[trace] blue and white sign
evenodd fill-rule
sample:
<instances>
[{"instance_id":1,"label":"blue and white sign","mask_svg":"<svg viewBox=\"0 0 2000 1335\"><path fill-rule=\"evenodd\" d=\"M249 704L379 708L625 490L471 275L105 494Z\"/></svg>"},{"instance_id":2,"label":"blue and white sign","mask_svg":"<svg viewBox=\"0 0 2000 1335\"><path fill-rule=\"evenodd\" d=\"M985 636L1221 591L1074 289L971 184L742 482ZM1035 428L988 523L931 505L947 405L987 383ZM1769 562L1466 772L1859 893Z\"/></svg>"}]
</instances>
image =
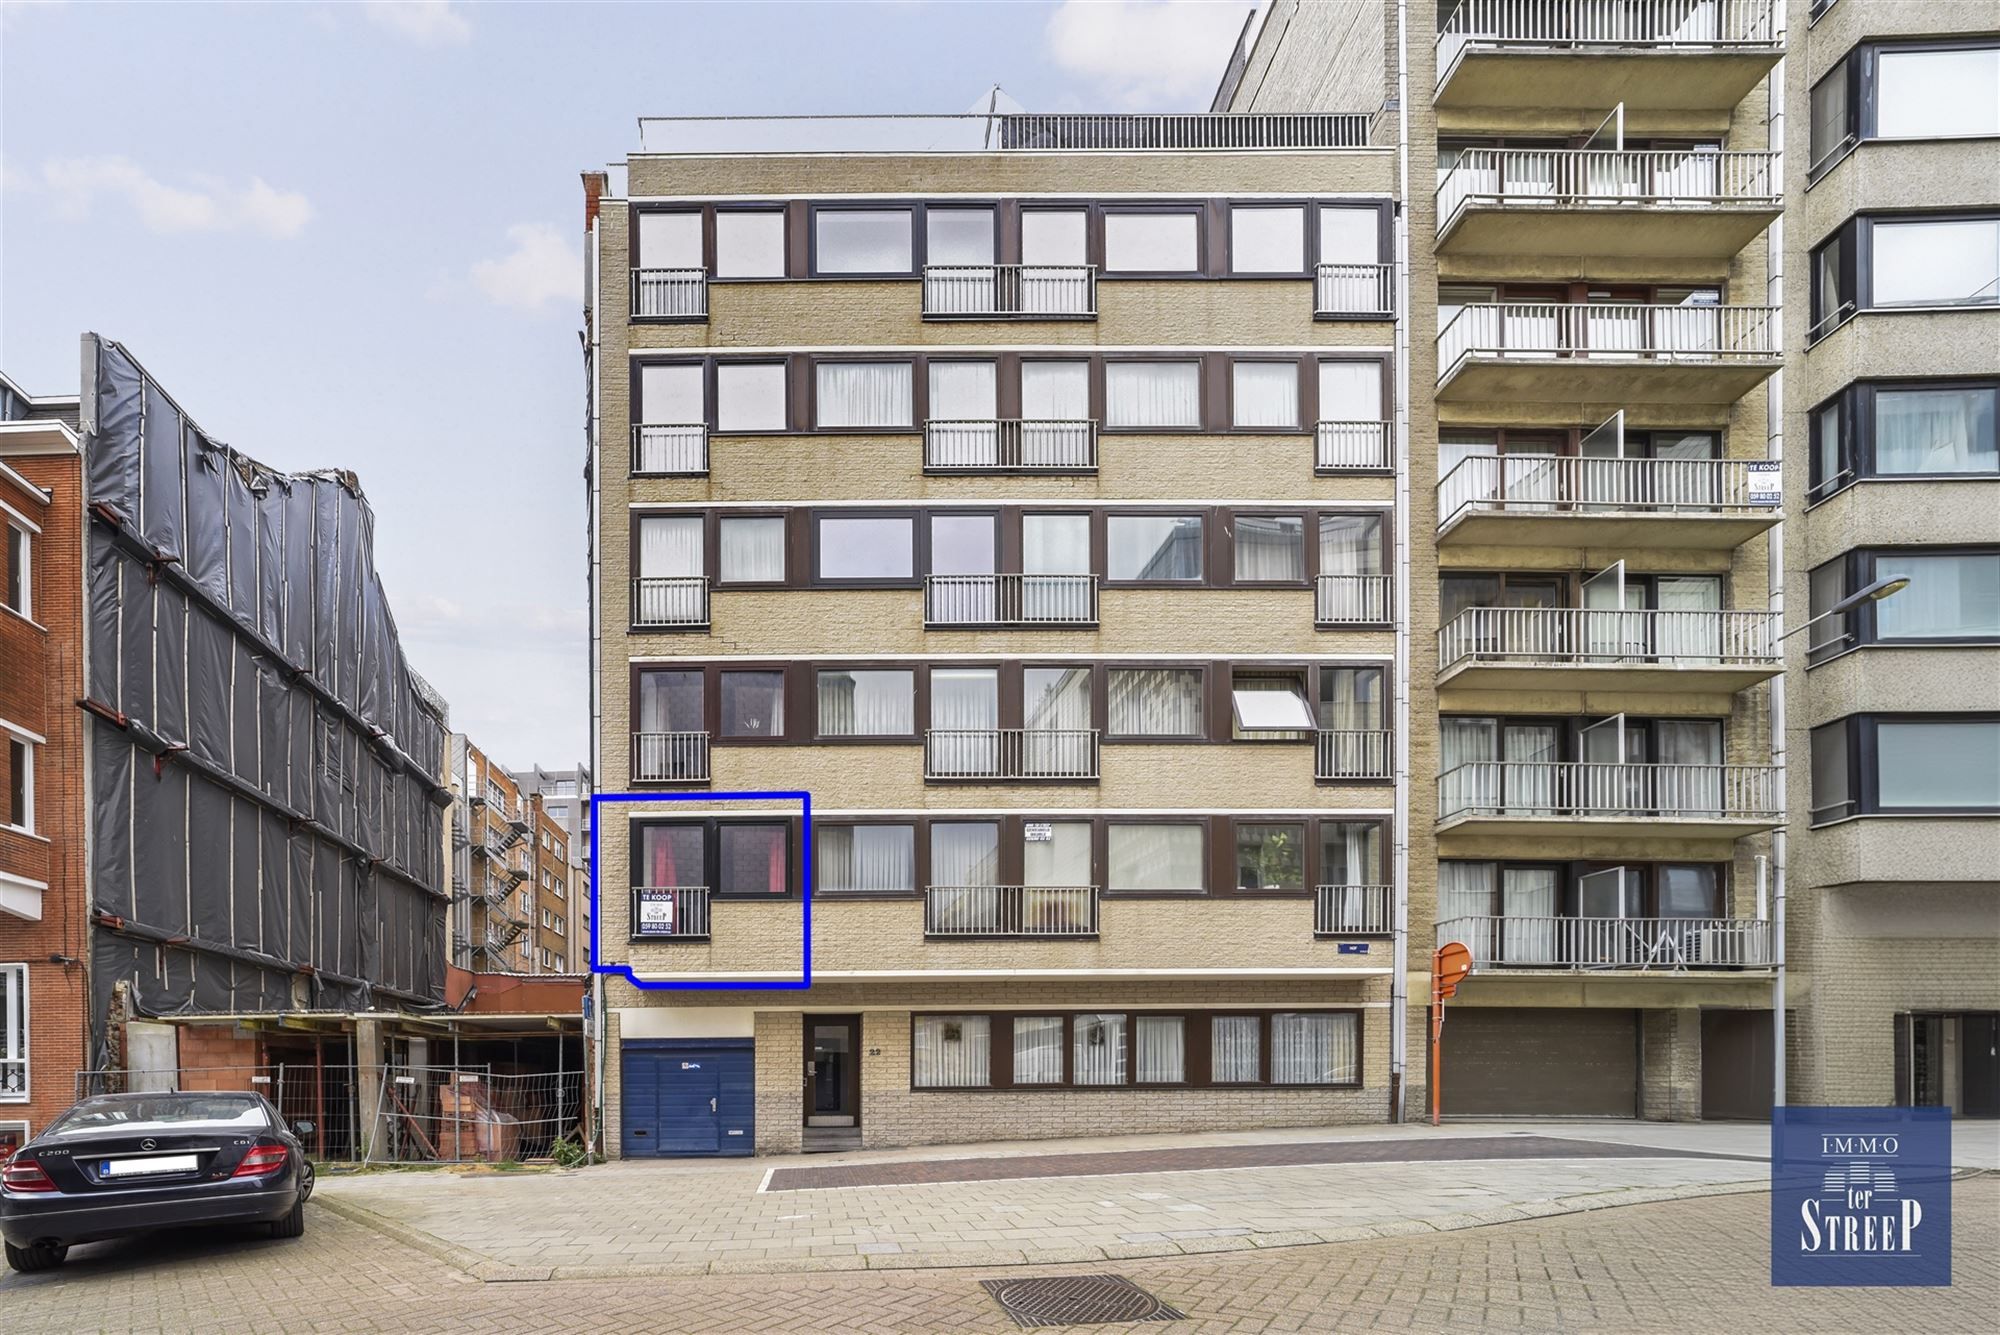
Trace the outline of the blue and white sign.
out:
<instances>
[{"instance_id":1,"label":"blue and white sign","mask_svg":"<svg viewBox=\"0 0 2000 1335\"><path fill-rule=\"evenodd\" d=\"M1772 1283L1776 1286L1941 1286L1951 1284L1950 1112L1942 1108L1782 1107L1774 1110L1772 1133Z\"/></svg>"}]
</instances>

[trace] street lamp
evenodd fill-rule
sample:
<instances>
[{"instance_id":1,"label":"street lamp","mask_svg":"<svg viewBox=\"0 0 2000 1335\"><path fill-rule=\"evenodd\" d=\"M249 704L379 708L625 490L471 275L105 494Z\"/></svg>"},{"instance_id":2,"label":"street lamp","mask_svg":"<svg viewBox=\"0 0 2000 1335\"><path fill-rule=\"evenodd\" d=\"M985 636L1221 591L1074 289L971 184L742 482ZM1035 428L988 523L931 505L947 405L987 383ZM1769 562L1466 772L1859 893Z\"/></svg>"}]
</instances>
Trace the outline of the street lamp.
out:
<instances>
[{"instance_id":1,"label":"street lamp","mask_svg":"<svg viewBox=\"0 0 2000 1335\"><path fill-rule=\"evenodd\" d=\"M1852 609L1866 602L1880 601L1908 587L1910 580L1906 575L1879 579L1846 596L1829 609L1778 637L1781 641L1806 630L1819 622Z\"/></svg>"}]
</instances>

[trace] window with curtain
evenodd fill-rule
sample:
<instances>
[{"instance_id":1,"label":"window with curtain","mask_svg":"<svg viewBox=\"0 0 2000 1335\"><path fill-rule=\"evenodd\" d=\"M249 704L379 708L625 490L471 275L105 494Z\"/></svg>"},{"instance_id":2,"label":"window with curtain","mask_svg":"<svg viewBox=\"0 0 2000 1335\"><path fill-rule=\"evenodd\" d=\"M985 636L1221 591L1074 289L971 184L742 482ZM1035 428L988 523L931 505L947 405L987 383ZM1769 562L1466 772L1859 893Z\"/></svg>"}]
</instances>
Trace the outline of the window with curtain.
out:
<instances>
[{"instance_id":1,"label":"window with curtain","mask_svg":"<svg viewBox=\"0 0 2000 1335\"><path fill-rule=\"evenodd\" d=\"M786 576L786 520L781 516L725 517L719 519L718 580L722 583L782 583Z\"/></svg>"},{"instance_id":2,"label":"window with curtain","mask_svg":"<svg viewBox=\"0 0 2000 1335\"><path fill-rule=\"evenodd\" d=\"M1880 719L1876 724L1878 810L1975 809L2000 810L2000 721L1959 719L1928 721Z\"/></svg>"},{"instance_id":3,"label":"window with curtain","mask_svg":"<svg viewBox=\"0 0 2000 1335\"><path fill-rule=\"evenodd\" d=\"M1037 888L1057 888L1087 886L1092 883L1092 827L1088 821L1046 821L1048 838L1022 838L1023 886ZM1044 905L1051 910L1055 905Z\"/></svg>"},{"instance_id":4,"label":"window with curtain","mask_svg":"<svg viewBox=\"0 0 2000 1335\"><path fill-rule=\"evenodd\" d=\"M722 362L716 365L716 424L718 433L784 431L787 426L786 366L782 363L744 363Z\"/></svg>"},{"instance_id":5,"label":"window with curtain","mask_svg":"<svg viewBox=\"0 0 2000 1335\"><path fill-rule=\"evenodd\" d=\"M819 671L816 690L819 736L826 737L913 736L915 729L914 700L914 671L906 669L857 669Z\"/></svg>"},{"instance_id":6,"label":"window with curtain","mask_svg":"<svg viewBox=\"0 0 2000 1335\"><path fill-rule=\"evenodd\" d=\"M1381 827L1374 821L1323 821L1320 826L1321 846L1320 883L1326 885L1357 886L1381 883L1383 878L1380 847Z\"/></svg>"},{"instance_id":7,"label":"window with curtain","mask_svg":"<svg viewBox=\"0 0 2000 1335\"><path fill-rule=\"evenodd\" d=\"M1270 1016L1272 1080L1273 1084L1314 1085L1350 1084L1358 1081L1358 1016L1351 1013L1277 1013Z\"/></svg>"},{"instance_id":8,"label":"window with curtain","mask_svg":"<svg viewBox=\"0 0 2000 1335\"><path fill-rule=\"evenodd\" d=\"M700 515L647 515L638 519L639 557L633 621L639 625L697 624L706 619L705 557L704 546L705 519Z\"/></svg>"},{"instance_id":9,"label":"window with curtain","mask_svg":"<svg viewBox=\"0 0 2000 1335\"><path fill-rule=\"evenodd\" d=\"M1881 553L1874 557L1875 579L1908 578L1908 587L1874 604L1876 639L1882 641L1975 638L2000 638L2000 551L1943 554Z\"/></svg>"},{"instance_id":10,"label":"window with curtain","mask_svg":"<svg viewBox=\"0 0 2000 1335\"><path fill-rule=\"evenodd\" d=\"M1372 515L1321 515L1319 523L1319 574L1378 575L1383 573L1382 538L1382 518Z\"/></svg>"},{"instance_id":11,"label":"window with curtain","mask_svg":"<svg viewBox=\"0 0 2000 1335\"><path fill-rule=\"evenodd\" d=\"M1085 1013L1074 1016L1072 1027L1073 1033L1072 1082L1077 1086L1114 1086L1127 1084L1126 1017L1123 1013Z\"/></svg>"},{"instance_id":12,"label":"window with curtain","mask_svg":"<svg viewBox=\"0 0 2000 1335\"><path fill-rule=\"evenodd\" d=\"M1809 170L1816 170L1828 162L1844 144L1850 132L1848 89L1848 72L1844 63L1813 86L1810 94L1809 155Z\"/></svg>"},{"instance_id":13,"label":"window with curtain","mask_svg":"<svg viewBox=\"0 0 2000 1335\"><path fill-rule=\"evenodd\" d=\"M1197 823L1115 823L1107 826L1107 886L1112 891L1162 892L1199 892L1205 889L1203 831Z\"/></svg>"},{"instance_id":14,"label":"window with curtain","mask_svg":"<svg viewBox=\"0 0 2000 1335\"><path fill-rule=\"evenodd\" d=\"M1375 264L1381 262L1380 215L1376 209L1341 206L1322 206L1319 211L1319 264Z\"/></svg>"},{"instance_id":15,"label":"window with curtain","mask_svg":"<svg viewBox=\"0 0 2000 1335\"><path fill-rule=\"evenodd\" d=\"M1022 566L1024 573L1057 575L1088 574L1091 566L1089 516L1081 513L1030 513L1022 515Z\"/></svg>"},{"instance_id":16,"label":"window with curtain","mask_svg":"<svg viewBox=\"0 0 2000 1335\"><path fill-rule=\"evenodd\" d=\"M1234 361L1232 365L1232 419L1234 427L1249 429L1291 429L1297 427L1299 420L1298 369L1297 362L1255 361Z\"/></svg>"},{"instance_id":17,"label":"window with curtain","mask_svg":"<svg viewBox=\"0 0 2000 1335\"><path fill-rule=\"evenodd\" d=\"M1135 1084L1178 1084L1186 1082L1186 1021L1182 1016L1139 1014L1133 1021L1134 1070Z\"/></svg>"},{"instance_id":18,"label":"window with curtain","mask_svg":"<svg viewBox=\"0 0 2000 1335\"><path fill-rule=\"evenodd\" d=\"M940 575L981 575L994 573L997 556L997 518L989 514L936 513L930 516L929 573ZM990 587L975 591L990 593Z\"/></svg>"},{"instance_id":19,"label":"window with curtain","mask_svg":"<svg viewBox=\"0 0 2000 1335\"><path fill-rule=\"evenodd\" d=\"M945 775L992 775L1000 770L1000 748L997 671L990 668L951 669L934 666L929 673L930 716L929 764L933 773Z\"/></svg>"},{"instance_id":20,"label":"window with curtain","mask_svg":"<svg viewBox=\"0 0 2000 1335\"><path fill-rule=\"evenodd\" d=\"M1555 916L1558 873L1554 868L1525 868L1507 867L1501 872L1501 958L1512 963L1550 965L1558 963Z\"/></svg>"},{"instance_id":21,"label":"window with curtain","mask_svg":"<svg viewBox=\"0 0 2000 1335\"><path fill-rule=\"evenodd\" d=\"M2000 98L1993 93L2000 84L2000 45L1966 49L1878 50L1875 59L1875 135L1882 138L1923 138L2000 135Z\"/></svg>"},{"instance_id":22,"label":"window with curtain","mask_svg":"<svg viewBox=\"0 0 2000 1335\"><path fill-rule=\"evenodd\" d=\"M1219 1015L1211 1018L1211 1080L1217 1084L1252 1084L1262 1082L1261 1051L1262 1017L1254 1015Z\"/></svg>"},{"instance_id":23,"label":"window with curtain","mask_svg":"<svg viewBox=\"0 0 2000 1335\"><path fill-rule=\"evenodd\" d=\"M914 422L912 363L906 362L820 362L815 367L817 425L823 428L909 428Z\"/></svg>"},{"instance_id":24,"label":"window with curtain","mask_svg":"<svg viewBox=\"0 0 2000 1335\"><path fill-rule=\"evenodd\" d=\"M1321 361L1318 368L1318 420L1333 422L1381 422L1387 419L1383 404L1382 365L1373 361Z\"/></svg>"},{"instance_id":25,"label":"window with curtain","mask_svg":"<svg viewBox=\"0 0 2000 1335\"><path fill-rule=\"evenodd\" d=\"M788 894L787 855L787 830L783 824L723 824L718 827L718 893L723 895L780 896Z\"/></svg>"},{"instance_id":26,"label":"window with curtain","mask_svg":"<svg viewBox=\"0 0 2000 1335\"><path fill-rule=\"evenodd\" d=\"M716 246L715 276L719 278L780 278L786 276L785 216L782 210L740 210L717 208L715 216Z\"/></svg>"},{"instance_id":27,"label":"window with curtain","mask_svg":"<svg viewBox=\"0 0 2000 1335\"><path fill-rule=\"evenodd\" d=\"M1874 393L1874 472L1889 475L2000 473L2000 437L1996 437L1996 409L2000 407L2000 391L1990 386L1878 389ZM1827 410L1838 413L1838 404Z\"/></svg>"},{"instance_id":28,"label":"window with curtain","mask_svg":"<svg viewBox=\"0 0 2000 1335\"><path fill-rule=\"evenodd\" d=\"M1305 695L1306 675L1303 670L1256 671L1238 668L1233 670L1231 681L1232 737L1238 740L1304 740L1314 730L1314 715Z\"/></svg>"},{"instance_id":29,"label":"window with curtain","mask_svg":"<svg viewBox=\"0 0 2000 1335\"><path fill-rule=\"evenodd\" d=\"M1872 252L1871 304L1877 307L1917 305L1990 305L2000 301L2000 218L1923 221L1895 221L1879 218L1870 220Z\"/></svg>"},{"instance_id":30,"label":"window with curtain","mask_svg":"<svg viewBox=\"0 0 2000 1335\"><path fill-rule=\"evenodd\" d=\"M1301 822L1269 823L1236 822L1234 827L1235 843L1236 885L1240 891L1303 891L1306 886L1305 860L1306 826Z\"/></svg>"},{"instance_id":31,"label":"window with curtain","mask_svg":"<svg viewBox=\"0 0 2000 1335\"><path fill-rule=\"evenodd\" d=\"M781 738L784 734L784 677L782 671L750 671L730 670L719 673L719 731L721 736L733 738Z\"/></svg>"},{"instance_id":32,"label":"window with curtain","mask_svg":"<svg viewBox=\"0 0 2000 1335\"><path fill-rule=\"evenodd\" d=\"M930 206L926 211L926 263L930 265L992 265L995 261L995 211L990 207L963 208Z\"/></svg>"},{"instance_id":33,"label":"window with curtain","mask_svg":"<svg viewBox=\"0 0 2000 1335\"><path fill-rule=\"evenodd\" d=\"M697 210L662 211L646 210L638 214L639 252L638 267L645 269L699 269L704 267L702 240L702 214Z\"/></svg>"},{"instance_id":34,"label":"window with curtain","mask_svg":"<svg viewBox=\"0 0 2000 1335\"><path fill-rule=\"evenodd\" d=\"M916 891L915 825L908 824L830 825L816 822L814 829L815 890L831 893L912 894Z\"/></svg>"},{"instance_id":35,"label":"window with curtain","mask_svg":"<svg viewBox=\"0 0 2000 1335\"><path fill-rule=\"evenodd\" d=\"M900 275L914 272L912 214L907 208L859 210L819 209L814 212L815 272L819 274Z\"/></svg>"},{"instance_id":36,"label":"window with curtain","mask_svg":"<svg viewBox=\"0 0 2000 1335\"><path fill-rule=\"evenodd\" d=\"M703 718L702 675L699 671L647 669L640 672L638 680L637 730L643 733L697 732L705 730Z\"/></svg>"},{"instance_id":37,"label":"window with curtain","mask_svg":"<svg viewBox=\"0 0 2000 1335\"><path fill-rule=\"evenodd\" d=\"M1200 362L1188 361L1107 362L1104 369L1106 386L1105 425L1110 428L1198 429L1201 425Z\"/></svg>"},{"instance_id":38,"label":"window with curtain","mask_svg":"<svg viewBox=\"0 0 2000 1335\"><path fill-rule=\"evenodd\" d=\"M819 516L816 531L818 577L827 580L869 581L913 579L915 571L915 516L844 516L831 514Z\"/></svg>"},{"instance_id":39,"label":"window with curtain","mask_svg":"<svg viewBox=\"0 0 2000 1335\"><path fill-rule=\"evenodd\" d=\"M933 821L930 826L930 883L939 887L985 887L999 884L999 861L998 824L990 821Z\"/></svg>"},{"instance_id":40,"label":"window with curtain","mask_svg":"<svg viewBox=\"0 0 2000 1335\"><path fill-rule=\"evenodd\" d=\"M1200 515L1111 515L1105 519L1108 580L1144 581L1199 581L1202 576L1203 523Z\"/></svg>"},{"instance_id":41,"label":"window with curtain","mask_svg":"<svg viewBox=\"0 0 2000 1335\"><path fill-rule=\"evenodd\" d=\"M706 419L703 389L703 369L701 365L688 363L674 364L643 363L639 368L641 424L704 424Z\"/></svg>"},{"instance_id":42,"label":"window with curtain","mask_svg":"<svg viewBox=\"0 0 2000 1335\"><path fill-rule=\"evenodd\" d=\"M1106 273L1166 273L1195 272L1200 269L1198 213L1190 212L1106 212L1103 220Z\"/></svg>"},{"instance_id":43,"label":"window with curtain","mask_svg":"<svg viewBox=\"0 0 2000 1335\"><path fill-rule=\"evenodd\" d=\"M1813 728L1809 736L1811 823L1819 824L1840 820L1857 813L1859 806L1851 775L1848 719Z\"/></svg>"},{"instance_id":44,"label":"window with curtain","mask_svg":"<svg viewBox=\"0 0 2000 1335\"><path fill-rule=\"evenodd\" d=\"M1064 1019L1059 1016L1014 1016L1013 1021L1013 1084L1018 1085L1062 1084L1064 1076L1063 1069Z\"/></svg>"},{"instance_id":45,"label":"window with curtain","mask_svg":"<svg viewBox=\"0 0 2000 1335\"><path fill-rule=\"evenodd\" d=\"M946 361L934 359L928 365L928 418L935 423L945 421L990 423L998 417L996 363L989 361Z\"/></svg>"},{"instance_id":46,"label":"window with curtain","mask_svg":"<svg viewBox=\"0 0 2000 1335\"><path fill-rule=\"evenodd\" d=\"M1190 668L1112 668L1107 670L1108 731L1114 736L1137 737L1200 737L1205 735L1201 669Z\"/></svg>"},{"instance_id":47,"label":"window with curtain","mask_svg":"<svg viewBox=\"0 0 2000 1335\"><path fill-rule=\"evenodd\" d=\"M1439 860L1438 913L1440 943L1457 938L1465 944L1477 946L1480 942L1452 936L1444 930L1444 925L1458 919L1496 916L1498 908L1498 868L1496 863Z\"/></svg>"},{"instance_id":48,"label":"window with curtain","mask_svg":"<svg viewBox=\"0 0 2000 1335\"><path fill-rule=\"evenodd\" d=\"M1722 916L1722 899L1717 866L1715 865L1662 865L1656 871L1658 916L1665 918L1713 918Z\"/></svg>"},{"instance_id":49,"label":"window with curtain","mask_svg":"<svg viewBox=\"0 0 2000 1335\"><path fill-rule=\"evenodd\" d=\"M1230 260L1232 273L1300 275L1305 272L1305 207L1296 205L1274 206L1235 205L1230 208Z\"/></svg>"},{"instance_id":50,"label":"window with curtain","mask_svg":"<svg viewBox=\"0 0 2000 1335\"><path fill-rule=\"evenodd\" d=\"M1082 360L1024 360L1020 367L1021 381L1022 417L1030 421L1080 421L1089 419L1089 363Z\"/></svg>"},{"instance_id":51,"label":"window with curtain","mask_svg":"<svg viewBox=\"0 0 2000 1335\"><path fill-rule=\"evenodd\" d=\"M1022 208L1020 217L1022 263L1027 266L1079 266L1087 263L1087 212L1081 209Z\"/></svg>"},{"instance_id":52,"label":"window with curtain","mask_svg":"<svg viewBox=\"0 0 2000 1335\"><path fill-rule=\"evenodd\" d=\"M990 1085L991 1049L991 1021L985 1016L918 1016L913 1020L912 1084L918 1088L984 1088Z\"/></svg>"},{"instance_id":53,"label":"window with curtain","mask_svg":"<svg viewBox=\"0 0 2000 1335\"><path fill-rule=\"evenodd\" d=\"M1345 668L1323 667L1320 671L1319 727L1326 729L1356 731L1382 730L1386 727L1383 691L1383 671L1379 668Z\"/></svg>"},{"instance_id":54,"label":"window with curtain","mask_svg":"<svg viewBox=\"0 0 2000 1335\"><path fill-rule=\"evenodd\" d=\"M634 887L646 888L693 888L706 884L704 828L699 824L642 825L636 829L637 843L632 870Z\"/></svg>"},{"instance_id":55,"label":"window with curtain","mask_svg":"<svg viewBox=\"0 0 2000 1335\"><path fill-rule=\"evenodd\" d=\"M1234 521L1233 549L1234 555L1234 576L1237 582L1276 582L1301 583L1306 579L1305 546L1305 522L1303 516L1237 515Z\"/></svg>"}]
</instances>

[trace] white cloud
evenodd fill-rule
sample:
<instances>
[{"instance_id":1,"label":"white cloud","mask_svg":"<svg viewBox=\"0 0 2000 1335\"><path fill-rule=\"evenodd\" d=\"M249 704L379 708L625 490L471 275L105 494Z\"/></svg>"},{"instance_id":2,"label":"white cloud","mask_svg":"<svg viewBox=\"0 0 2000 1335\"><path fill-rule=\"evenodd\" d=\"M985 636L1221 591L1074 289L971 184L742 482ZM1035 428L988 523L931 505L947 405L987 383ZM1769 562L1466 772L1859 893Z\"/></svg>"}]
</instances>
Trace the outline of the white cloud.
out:
<instances>
[{"instance_id":1,"label":"white cloud","mask_svg":"<svg viewBox=\"0 0 2000 1335\"><path fill-rule=\"evenodd\" d=\"M456 45L469 41L472 34L471 25L462 8L446 0L367 0L362 9L374 25L421 45Z\"/></svg>"},{"instance_id":2,"label":"white cloud","mask_svg":"<svg viewBox=\"0 0 2000 1335\"><path fill-rule=\"evenodd\" d=\"M313 214L311 204L302 193L277 189L255 176L244 186L235 186L214 177L194 177L186 186L163 182L129 159L116 155L46 161L37 188L47 192L65 216L84 217L102 195L121 200L133 209L147 228L158 233L249 230L284 239L299 235Z\"/></svg>"},{"instance_id":3,"label":"white cloud","mask_svg":"<svg viewBox=\"0 0 2000 1335\"><path fill-rule=\"evenodd\" d=\"M583 260L579 249L571 244L557 227L542 222L511 225L506 234L514 248L502 258L478 261L471 266L472 283L494 304L522 310L537 310L554 300L581 303Z\"/></svg>"},{"instance_id":4,"label":"white cloud","mask_svg":"<svg viewBox=\"0 0 2000 1335\"><path fill-rule=\"evenodd\" d=\"M1094 84L1096 92L1127 108L1205 110L1252 5L1248 0L1066 0L1049 19L1044 40L1056 65Z\"/></svg>"}]
</instances>

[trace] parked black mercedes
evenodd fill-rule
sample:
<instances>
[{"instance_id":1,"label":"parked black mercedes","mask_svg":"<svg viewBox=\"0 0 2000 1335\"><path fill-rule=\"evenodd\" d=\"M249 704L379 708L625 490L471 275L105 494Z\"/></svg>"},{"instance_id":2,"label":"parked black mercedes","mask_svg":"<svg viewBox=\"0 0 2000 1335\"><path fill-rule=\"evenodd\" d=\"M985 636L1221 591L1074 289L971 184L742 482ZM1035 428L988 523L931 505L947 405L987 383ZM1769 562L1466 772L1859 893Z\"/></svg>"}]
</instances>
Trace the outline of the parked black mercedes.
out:
<instances>
[{"instance_id":1,"label":"parked black mercedes","mask_svg":"<svg viewBox=\"0 0 2000 1335\"><path fill-rule=\"evenodd\" d=\"M188 1093L117 1094L85 1098L62 1114L0 1166L0 1230L8 1263L19 1272L37 1272L61 1265L71 1245L190 1225L267 1223L272 1237L293 1238L304 1233L304 1206L314 1186L314 1171L302 1144L264 1097L254 1093ZM299 1134L310 1134L310 1124L300 1123Z\"/></svg>"}]
</instances>

